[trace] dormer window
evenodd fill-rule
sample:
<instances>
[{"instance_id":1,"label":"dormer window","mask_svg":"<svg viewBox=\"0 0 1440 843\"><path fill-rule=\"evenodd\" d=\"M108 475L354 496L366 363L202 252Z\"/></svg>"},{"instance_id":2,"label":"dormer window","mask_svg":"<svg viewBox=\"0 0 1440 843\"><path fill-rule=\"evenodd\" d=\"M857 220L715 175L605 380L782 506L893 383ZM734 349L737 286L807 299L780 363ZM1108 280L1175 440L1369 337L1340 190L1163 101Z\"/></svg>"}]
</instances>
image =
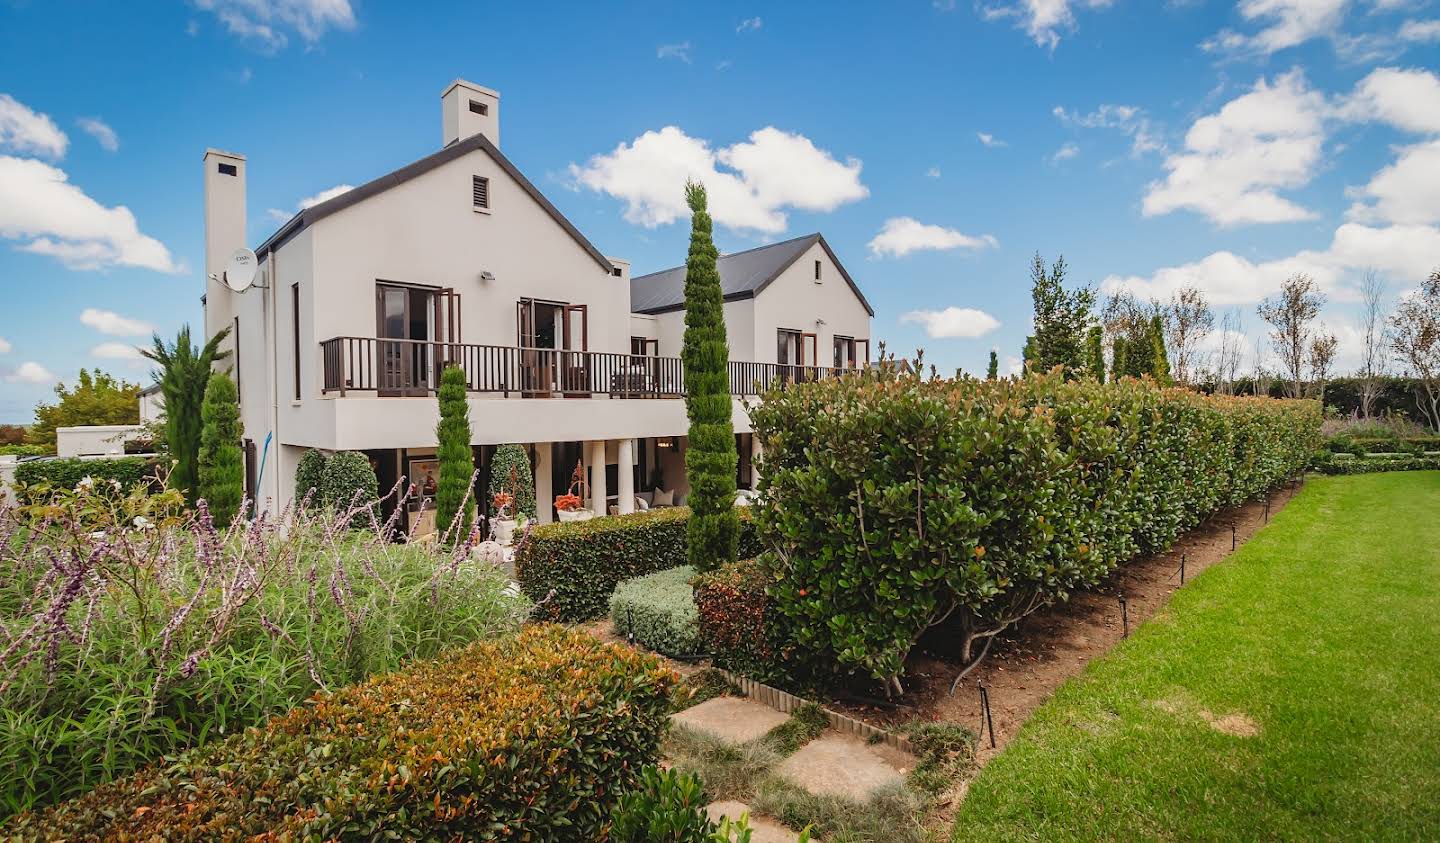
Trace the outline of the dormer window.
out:
<instances>
[{"instance_id":1,"label":"dormer window","mask_svg":"<svg viewBox=\"0 0 1440 843\"><path fill-rule=\"evenodd\" d=\"M473 207L478 210L487 210L490 208L489 197L489 190L488 177L473 176L472 189Z\"/></svg>"},{"instance_id":2,"label":"dormer window","mask_svg":"<svg viewBox=\"0 0 1440 843\"><path fill-rule=\"evenodd\" d=\"M482 116L488 116L488 104L469 99L469 112Z\"/></svg>"}]
</instances>

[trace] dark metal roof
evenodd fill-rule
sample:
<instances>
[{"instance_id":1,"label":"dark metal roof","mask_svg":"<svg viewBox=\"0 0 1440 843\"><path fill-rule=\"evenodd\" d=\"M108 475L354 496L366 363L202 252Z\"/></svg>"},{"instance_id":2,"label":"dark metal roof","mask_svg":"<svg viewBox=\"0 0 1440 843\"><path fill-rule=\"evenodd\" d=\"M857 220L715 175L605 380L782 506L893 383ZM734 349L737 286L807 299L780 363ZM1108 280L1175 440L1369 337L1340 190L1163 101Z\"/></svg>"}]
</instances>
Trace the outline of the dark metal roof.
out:
<instances>
[{"instance_id":1,"label":"dark metal roof","mask_svg":"<svg viewBox=\"0 0 1440 843\"><path fill-rule=\"evenodd\" d=\"M256 249L257 256L262 256L281 245L300 231L321 219L385 191L478 149L483 150L508 174L609 274L614 266L515 166L484 134L477 134L448 145L439 151L324 202L302 210L283 225Z\"/></svg>"},{"instance_id":2,"label":"dark metal roof","mask_svg":"<svg viewBox=\"0 0 1440 843\"><path fill-rule=\"evenodd\" d=\"M789 240L718 257L717 263L724 300L731 301L752 298L761 292L817 242L822 246L845 280L872 318L875 312L821 234L813 233ZM631 312L651 315L683 309L686 267L682 265L631 279Z\"/></svg>"}]
</instances>

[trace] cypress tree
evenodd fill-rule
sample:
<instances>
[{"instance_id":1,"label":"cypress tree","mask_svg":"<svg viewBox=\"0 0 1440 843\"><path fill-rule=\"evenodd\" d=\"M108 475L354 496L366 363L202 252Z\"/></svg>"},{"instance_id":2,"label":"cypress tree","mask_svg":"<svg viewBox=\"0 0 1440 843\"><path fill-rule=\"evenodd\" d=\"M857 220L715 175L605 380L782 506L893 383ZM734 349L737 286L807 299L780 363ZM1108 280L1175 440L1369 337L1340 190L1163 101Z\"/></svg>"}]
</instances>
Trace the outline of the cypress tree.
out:
<instances>
[{"instance_id":1,"label":"cypress tree","mask_svg":"<svg viewBox=\"0 0 1440 843\"><path fill-rule=\"evenodd\" d=\"M1112 370L1111 380L1116 381L1129 374L1128 369L1129 364L1128 357L1129 349L1127 339L1123 336L1116 336L1113 341L1112 348Z\"/></svg>"},{"instance_id":2,"label":"cypress tree","mask_svg":"<svg viewBox=\"0 0 1440 843\"><path fill-rule=\"evenodd\" d=\"M241 511L244 493L244 462L240 444L243 428L239 415L238 397L234 382L225 373L212 373L208 381L201 410L202 424L198 453L198 497L205 500L217 528L226 529Z\"/></svg>"},{"instance_id":3,"label":"cypress tree","mask_svg":"<svg viewBox=\"0 0 1440 843\"><path fill-rule=\"evenodd\" d=\"M465 372L459 366L446 366L442 374L438 391L439 417L437 428L439 475L436 496L436 528L443 536L458 518L462 523L461 531L455 538L463 540L464 532L474 520L475 502L473 495L466 496L474 474Z\"/></svg>"},{"instance_id":4,"label":"cypress tree","mask_svg":"<svg viewBox=\"0 0 1440 843\"><path fill-rule=\"evenodd\" d=\"M996 351L992 349L989 354L989 358L987 370L987 380L996 380L998 377L998 356Z\"/></svg>"},{"instance_id":5,"label":"cypress tree","mask_svg":"<svg viewBox=\"0 0 1440 843\"><path fill-rule=\"evenodd\" d=\"M1105 379L1105 364L1103 344L1103 330L1098 326L1092 326L1087 333L1086 339L1088 363L1091 375L1097 382L1104 383Z\"/></svg>"},{"instance_id":6,"label":"cypress tree","mask_svg":"<svg viewBox=\"0 0 1440 843\"><path fill-rule=\"evenodd\" d=\"M1152 376L1158 383L1167 384L1171 382L1170 368L1165 345L1163 321L1160 314L1152 316L1148 338L1150 347L1150 353L1149 357L1150 367L1146 373Z\"/></svg>"},{"instance_id":7,"label":"cypress tree","mask_svg":"<svg viewBox=\"0 0 1440 843\"><path fill-rule=\"evenodd\" d=\"M686 182L686 200L692 212L692 228L684 286L685 328L681 355L685 372L686 407L689 424L685 463L691 490L689 500L692 512L687 525L688 560L699 570L707 570L736 559L739 524L735 508L737 455L734 436L728 378L728 346L723 315L723 298L705 188L701 184Z\"/></svg>"},{"instance_id":8,"label":"cypress tree","mask_svg":"<svg viewBox=\"0 0 1440 843\"><path fill-rule=\"evenodd\" d=\"M189 325L180 328L175 341L167 346L157 334L153 336L153 347L141 352L160 367L152 374L160 386L164 401L166 439L173 465L168 481L170 488L182 491L192 506L198 498L198 458L201 434L201 408L213 363L229 356L230 351L219 351L219 345L229 333L229 328L222 329L201 348L197 349L192 343Z\"/></svg>"}]
</instances>

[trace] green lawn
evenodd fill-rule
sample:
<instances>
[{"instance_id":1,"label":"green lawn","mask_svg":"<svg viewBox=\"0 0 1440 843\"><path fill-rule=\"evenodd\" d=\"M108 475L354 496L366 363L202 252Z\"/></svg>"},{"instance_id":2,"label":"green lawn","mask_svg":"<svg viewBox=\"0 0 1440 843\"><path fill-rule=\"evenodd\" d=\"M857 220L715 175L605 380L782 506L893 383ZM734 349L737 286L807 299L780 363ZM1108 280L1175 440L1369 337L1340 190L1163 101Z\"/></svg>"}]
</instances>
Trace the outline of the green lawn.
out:
<instances>
[{"instance_id":1,"label":"green lawn","mask_svg":"<svg viewBox=\"0 0 1440 843\"><path fill-rule=\"evenodd\" d=\"M1440 472L1406 472L1312 479L1290 505L1231 559L1201 574L1129 640L1062 688L976 780L955 826L954 840L1065 839L1272 840L1440 840Z\"/></svg>"}]
</instances>

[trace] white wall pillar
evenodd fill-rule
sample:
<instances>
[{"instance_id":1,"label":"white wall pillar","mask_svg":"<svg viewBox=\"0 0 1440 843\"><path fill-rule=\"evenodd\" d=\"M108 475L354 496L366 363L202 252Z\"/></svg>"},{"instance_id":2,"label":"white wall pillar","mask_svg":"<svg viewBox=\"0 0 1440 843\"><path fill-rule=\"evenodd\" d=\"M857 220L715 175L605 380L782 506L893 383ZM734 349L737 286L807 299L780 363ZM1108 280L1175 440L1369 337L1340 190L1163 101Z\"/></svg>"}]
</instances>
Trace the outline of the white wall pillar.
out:
<instances>
[{"instance_id":1,"label":"white wall pillar","mask_svg":"<svg viewBox=\"0 0 1440 843\"><path fill-rule=\"evenodd\" d=\"M590 467L590 489L591 493L590 508L597 516L607 515L606 500L608 493L606 486L606 440L595 440L586 442L587 458L587 463Z\"/></svg>"},{"instance_id":2,"label":"white wall pillar","mask_svg":"<svg viewBox=\"0 0 1440 843\"><path fill-rule=\"evenodd\" d=\"M534 484L537 521L542 524L551 523L553 518L552 510L553 506L552 474L553 448L552 442L536 443L535 477Z\"/></svg>"},{"instance_id":3,"label":"white wall pillar","mask_svg":"<svg viewBox=\"0 0 1440 843\"><path fill-rule=\"evenodd\" d=\"M635 511L634 472L635 457L634 452L634 439L626 438L618 441L617 466L618 481L617 485L618 503L618 510L620 514L629 514Z\"/></svg>"},{"instance_id":4,"label":"white wall pillar","mask_svg":"<svg viewBox=\"0 0 1440 843\"><path fill-rule=\"evenodd\" d=\"M759 436L752 434L751 439L752 448L751 463L751 484L750 489L757 490L760 478L760 465L763 452L763 448Z\"/></svg>"}]
</instances>

